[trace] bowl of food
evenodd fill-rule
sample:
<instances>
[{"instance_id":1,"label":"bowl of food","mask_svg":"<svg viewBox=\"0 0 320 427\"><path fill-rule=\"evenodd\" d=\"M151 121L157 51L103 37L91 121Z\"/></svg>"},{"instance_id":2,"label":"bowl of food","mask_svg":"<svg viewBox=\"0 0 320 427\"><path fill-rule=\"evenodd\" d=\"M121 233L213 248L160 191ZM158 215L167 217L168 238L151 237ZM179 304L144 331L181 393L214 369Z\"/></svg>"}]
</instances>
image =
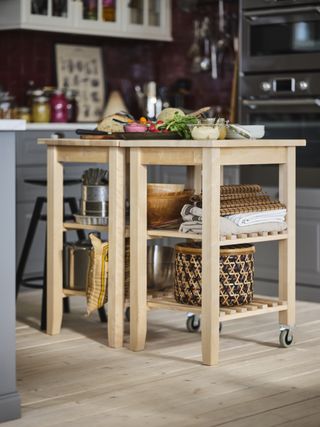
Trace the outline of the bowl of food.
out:
<instances>
[{"instance_id":1,"label":"bowl of food","mask_svg":"<svg viewBox=\"0 0 320 427\"><path fill-rule=\"evenodd\" d=\"M124 126L124 131L127 132L145 132L147 131L147 127L146 125L141 123L133 122L134 123L129 123Z\"/></svg>"},{"instance_id":2,"label":"bowl of food","mask_svg":"<svg viewBox=\"0 0 320 427\"><path fill-rule=\"evenodd\" d=\"M208 118L202 120L195 124L188 124L192 139L197 140L212 140L225 139L226 135L226 124L223 118L214 119L216 118Z\"/></svg>"}]
</instances>

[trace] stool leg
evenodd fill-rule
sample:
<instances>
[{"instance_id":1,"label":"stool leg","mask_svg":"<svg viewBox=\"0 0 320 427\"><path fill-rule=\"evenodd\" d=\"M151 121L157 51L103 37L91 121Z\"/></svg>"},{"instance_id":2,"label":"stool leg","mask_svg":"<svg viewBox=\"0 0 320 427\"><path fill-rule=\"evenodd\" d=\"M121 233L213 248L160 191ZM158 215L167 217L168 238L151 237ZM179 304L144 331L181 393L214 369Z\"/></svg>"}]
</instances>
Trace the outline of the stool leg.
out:
<instances>
[{"instance_id":1,"label":"stool leg","mask_svg":"<svg viewBox=\"0 0 320 427\"><path fill-rule=\"evenodd\" d=\"M41 317L40 330L42 331L46 331L47 327L47 230L46 228L45 241L45 254L44 259L43 280L42 299L41 308Z\"/></svg>"},{"instance_id":2,"label":"stool leg","mask_svg":"<svg viewBox=\"0 0 320 427\"><path fill-rule=\"evenodd\" d=\"M98 310L99 317L101 322L103 323L107 323L107 316L104 305L102 308L101 306Z\"/></svg>"},{"instance_id":3,"label":"stool leg","mask_svg":"<svg viewBox=\"0 0 320 427\"><path fill-rule=\"evenodd\" d=\"M65 297L64 299L63 297L63 312L66 313L70 313L70 302L69 297Z\"/></svg>"},{"instance_id":4,"label":"stool leg","mask_svg":"<svg viewBox=\"0 0 320 427\"><path fill-rule=\"evenodd\" d=\"M64 299L63 297L63 312L66 313L70 313L70 301L69 297L65 297ZM63 245L64 247L67 240L66 237L66 232L64 232L63 235ZM63 286L65 286L65 283L63 283ZM63 279L64 281L64 278Z\"/></svg>"},{"instance_id":5,"label":"stool leg","mask_svg":"<svg viewBox=\"0 0 320 427\"><path fill-rule=\"evenodd\" d=\"M78 212L78 207L77 202L75 198L71 197L72 198L67 198L65 199L68 204L69 204L70 210L72 214L77 214ZM86 239L86 235L84 231L85 230L77 230L78 239L80 240L84 240Z\"/></svg>"},{"instance_id":6,"label":"stool leg","mask_svg":"<svg viewBox=\"0 0 320 427\"><path fill-rule=\"evenodd\" d=\"M38 222L40 218L43 206L47 199L43 197L37 197L36 201L27 233L22 251L19 262L16 275L16 297L18 294L19 290L25 268L30 251L32 245L36 230Z\"/></svg>"}]
</instances>

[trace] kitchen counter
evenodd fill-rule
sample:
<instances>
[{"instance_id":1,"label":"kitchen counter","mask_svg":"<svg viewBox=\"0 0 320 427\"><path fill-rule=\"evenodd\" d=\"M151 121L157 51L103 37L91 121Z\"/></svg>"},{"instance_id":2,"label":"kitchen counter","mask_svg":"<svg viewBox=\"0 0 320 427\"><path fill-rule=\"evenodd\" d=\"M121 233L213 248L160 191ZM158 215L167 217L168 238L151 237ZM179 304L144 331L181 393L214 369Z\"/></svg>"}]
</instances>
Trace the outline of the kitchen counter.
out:
<instances>
[{"instance_id":1,"label":"kitchen counter","mask_svg":"<svg viewBox=\"0 0 320 427\"><path fill-rule=\"evenodd\" d=\"M26 128L26 130L34 130L38 131L43 130L67 130L86 129L90 130L95 128L97 124L95 123L27 123Z\"/></svg>"},{"instance_id":2,"label":"kitchen counter","mask_svg":"<svg viewBox=\"0 0 320 427\"><path fill-rule=\"evenodd\" d=\"M0 210L0 219L3 226L2 231L3 243L0 256L0 268L1 272L0 291L0 401L0 422L11 420L20 417L20 397L16 390L16 369L15 326L15 271L16 265L15 261L16 223L15 225L16 209L15 191L16 183L15 146L16 131L22 131L26 129L26 125L25 121L19 120L0 120L0 157L1 161L0 174L0 197L2 204L5 208Z\"/></svg>"}]
</instances>

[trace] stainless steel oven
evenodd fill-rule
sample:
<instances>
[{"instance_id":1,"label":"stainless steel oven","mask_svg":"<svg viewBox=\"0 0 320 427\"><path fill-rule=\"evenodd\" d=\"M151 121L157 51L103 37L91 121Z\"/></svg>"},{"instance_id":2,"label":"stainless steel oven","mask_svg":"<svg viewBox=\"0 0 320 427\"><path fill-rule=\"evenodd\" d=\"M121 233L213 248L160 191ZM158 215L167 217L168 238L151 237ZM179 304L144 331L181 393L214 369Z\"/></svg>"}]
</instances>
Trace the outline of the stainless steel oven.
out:
<instances>
[{"instance_id":1,"label":"stainless steel oven","mask_svg":"<svg viewBox=\"0 0 320 427\"><path fill-rule=\"evenodd\" d=\"M317 73L306 74L302 73L289 73L291 74L243 76L241 83L241 89L242 95L240 99L240 123L245 124L264 124L266 129L265 138L284 138L307 139L308 143L307 148L297 151L297 165L306 167L310 166L315 167L320 166L320 79Z\"/></svg>"},{"instance_id":2,"label":"stainless steel oven","mask_svg":"<svg viewBox=\"0 0 320 427\"><path fill-rule=\"evenodd\" d=\"M311 70L320 70L320 0L243 0L241 11L241 42L242 62L241 67L242 71L251 73L262 72Z\"/></svg>"}]
</instances>

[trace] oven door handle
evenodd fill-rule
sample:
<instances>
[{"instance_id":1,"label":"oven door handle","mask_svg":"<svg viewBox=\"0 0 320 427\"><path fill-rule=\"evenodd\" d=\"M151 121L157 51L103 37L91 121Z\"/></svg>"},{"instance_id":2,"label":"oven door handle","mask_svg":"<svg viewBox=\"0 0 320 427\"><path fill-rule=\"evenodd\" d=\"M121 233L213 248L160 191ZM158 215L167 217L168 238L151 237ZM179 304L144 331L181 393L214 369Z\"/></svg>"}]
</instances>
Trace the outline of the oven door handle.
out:
<instances>
[{"instance_id":1,"label":"oven door handle","mask_svg":"<svg viewBox=\"0 0 320 427\"><path fill-rule=\"evenodd\" d=\"M249 107L253 109L257 108L261 106L315 106L320 107L320 98L303 98L299 99L279 99L273 100L275 99L263 100L255 100L243 99L242 102L243 105Z\"/></svg>"},{"instance_id":2,"label":"oven door handle","mask_svg":"<svg viewBox=\"0 0 320 427\"><path fill-rule=\"evenodd\" d=\"M309 12L313 12L319 14L320 14L320 6L304 6L302 7L293 7L289 9L279 8L269 10L253 11L245 12L244 15L247 19L252 21L265 17L278 15L285 14L292 14Z\"/></svg>"}]
</instances>

